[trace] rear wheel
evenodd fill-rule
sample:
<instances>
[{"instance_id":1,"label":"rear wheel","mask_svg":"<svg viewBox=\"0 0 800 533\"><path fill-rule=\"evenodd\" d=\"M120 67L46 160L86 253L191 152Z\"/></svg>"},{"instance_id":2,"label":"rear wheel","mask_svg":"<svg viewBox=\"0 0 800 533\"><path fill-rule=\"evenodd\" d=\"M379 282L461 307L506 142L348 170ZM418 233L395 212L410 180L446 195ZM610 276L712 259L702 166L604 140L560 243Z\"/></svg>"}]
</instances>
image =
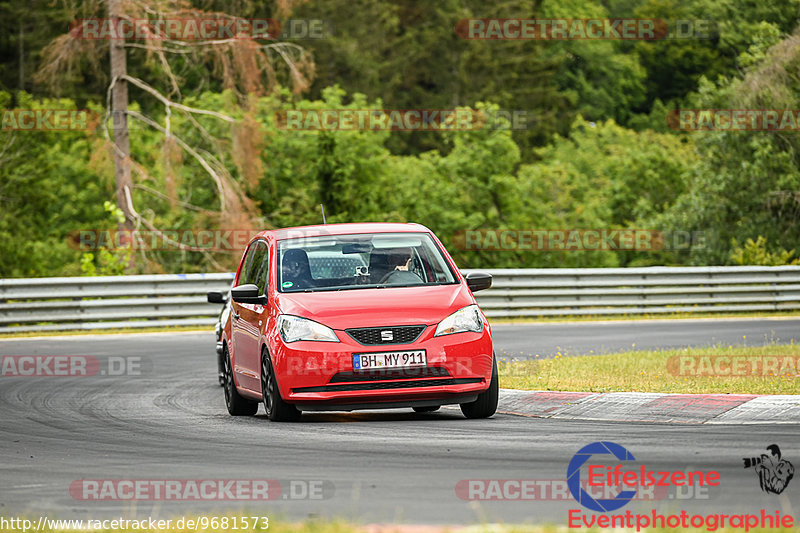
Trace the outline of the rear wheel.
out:
<instances>
[{"instance_id":1,"label":"rear wheel","mask_svg":"<svg viewBox=\"0 0 800 533\"><path fill-rule=\"evenodd\" d=\"M424 406L422 407L413 407L413 411L420 413L433 412L439 410L441 406Z\"/></svg>"},{"instance_id":2,"label":"rear wheel","mask_svg":"<svg viewBox=\"0 0 800 533\"><path fill-rule=\"evenodd\" d=\"M225 370L224 361L225 353L217 355L218 369L218 379L219 385L223 387L226 385Z\"/></svg>"},{"instance_id":3,"label":"rear wheel","mask_svg":"<svg viewBox=\"0 0 800 533\"><path fill-rule=\"evenodd\" d=\"M301 411L292 405L285 402L281 398L271 360L265 348L261 360L261 380L262 394L266 413L269 419L273 421L297 421L301 416Z\"/></svg>"},{"instance_id":4,"label":"rear wheel","mask_svg":"<svg viewBox=\"0 0 800 533\"><path fill-rule=\"evenodd\" d=\"M224 379L224 383L223 387L226 405L229 414L235 416L252 416L258 411L258 402L246 399L239 395L235 385L230 358L227 348L225 347L223 353Z\"/></svg>"},{"instance_id":5,"label":"rear wheel","mask_svg":"<svg viewBox=\"0 0 800 533\"><path fill-rule=\"evenodd\" d=\"M488 389L479 395L475 401L469 403L459 404L464 416L471 419L480 418L487 418L493 415L496 411L498 403L499 391L499 380L496 359L493 353L493 365L491 381Z\"/></svg>"}]
</instances>

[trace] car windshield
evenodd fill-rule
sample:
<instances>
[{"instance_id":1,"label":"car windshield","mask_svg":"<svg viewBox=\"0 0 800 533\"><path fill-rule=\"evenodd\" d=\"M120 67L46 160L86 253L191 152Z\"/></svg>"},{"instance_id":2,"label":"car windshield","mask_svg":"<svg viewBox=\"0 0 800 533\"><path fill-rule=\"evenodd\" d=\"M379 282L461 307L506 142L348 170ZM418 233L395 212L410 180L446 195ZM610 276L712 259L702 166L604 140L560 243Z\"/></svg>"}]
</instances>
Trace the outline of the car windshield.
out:
<instances>
[{"instance_id":1,"label":"car windshield","mask_svg":"<svg viewBox=\"0 0 800 533\"><path fill-rule=\"evenodd\" d=\"M385 287L406 287L455 283L456 279L440 249L427 233L382 233L376 234L331 235L283 240L278 242L279 270L278 284L280 292L307 292Z\"/></svg>"}]
</instances>

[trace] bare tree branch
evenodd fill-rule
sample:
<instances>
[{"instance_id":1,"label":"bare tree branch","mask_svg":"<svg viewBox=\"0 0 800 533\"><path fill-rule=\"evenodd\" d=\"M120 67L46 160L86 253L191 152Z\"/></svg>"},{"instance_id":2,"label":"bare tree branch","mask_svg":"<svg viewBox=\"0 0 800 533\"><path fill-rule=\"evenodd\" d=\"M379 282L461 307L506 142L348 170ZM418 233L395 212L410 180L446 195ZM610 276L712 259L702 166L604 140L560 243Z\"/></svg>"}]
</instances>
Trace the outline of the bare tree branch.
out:
<instances>
[{"instance_id":1,"label":"bare tree branch","mask_svg":"<svg viewBox=\"0 0 800 533\"><path fill-rule=\"evenodd\" d=\"M134 184L134 189L142 190L152 195L167 201L171 201L168 196L161 192L144 185L138 184ZM200 207L184 201L178 200L176 203L182 207L198 212L210 215L215 213L214 211Z\"/></svg>"},{"instance_id":2,"label":"bare tree branch","mask_svg":"<svg viewBox=\"0 0 800 533\"><path fill-rule=\"evenodd\" d=\"M194 108L177 103L171 100L143 81L137 78L125 75L123 79L133 84L157 98L167 107L173 107L189 113L201 114L212 116L232 123L236 120L229 116L219 112L196 108Z\"/></svg>"}]
</instances>

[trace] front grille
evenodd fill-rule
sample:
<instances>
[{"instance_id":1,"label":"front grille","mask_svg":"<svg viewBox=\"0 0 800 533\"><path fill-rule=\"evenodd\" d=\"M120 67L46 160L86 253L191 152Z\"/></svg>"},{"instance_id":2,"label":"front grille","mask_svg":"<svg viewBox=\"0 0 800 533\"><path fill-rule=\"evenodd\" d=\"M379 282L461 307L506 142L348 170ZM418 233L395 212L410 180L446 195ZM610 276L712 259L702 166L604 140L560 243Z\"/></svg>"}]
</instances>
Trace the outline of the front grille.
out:
<instances>
[{"instance_id":1,"label":"front grille","mask_svg":"<svg viewBox=\"0 0 800 533\"><path fill-rule=\"evenodd\" d=\"M376 382L354 383L321 386L294 388L291 390L295 393L312 392L329 392L348 391L371 390L384 390L391 389L414 388L433 387L477 383L482 382L483 378L446 378L444 379L435 379L408 381L386 381Z\"/></svg>"},{"instance_id":2,"label":"front grille","mask_svg":"<svg viewBox=\"0 0 800 533\"><path fill-rule=\"evenodd\" d=\"M344 330L355 340L363 345L410 344L417 340L427 326L423 325L413 325L411 326L375 327L363 328L353 328ZM391 339L385 338L384 332L391 332Z\"/></svg>"},{"instance_id":3,"label":"front grille","mask_svg":"<svg viewBox=\"0 0 800 533\"><path fill-rule=\"evenodd\" d=\"M434 377L451 377L447 369L440 367L415 367L417 368L397 369L382 369L357 372L340 372L336 374L331 378L330 383L357 382L399 379Z\"/></svg>"}]
</instances>

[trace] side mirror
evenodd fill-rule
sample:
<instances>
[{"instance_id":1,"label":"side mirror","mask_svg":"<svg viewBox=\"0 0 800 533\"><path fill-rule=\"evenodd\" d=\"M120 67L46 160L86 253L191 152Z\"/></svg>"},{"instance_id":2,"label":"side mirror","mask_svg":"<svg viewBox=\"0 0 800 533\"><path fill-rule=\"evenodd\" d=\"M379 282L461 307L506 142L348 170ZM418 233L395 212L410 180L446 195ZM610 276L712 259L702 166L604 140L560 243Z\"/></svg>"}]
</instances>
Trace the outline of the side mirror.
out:
<instances>
[{"instance_id":1,"label":"side mirror","mask_svg":"<svg viewBox=\"0 0 800 533\"><path fill-rule=\"evenodd\" d=\"M227 296L223 292L217 291L208 291L207 294L207 299L208 303L217 304L223 304L227 303Z\"/></svg>"},{"instance_id":2,"label":"side mirror","mask_svg":"<svg viewBox=\"0 0 800 533\"><path fill-rule=\"evenodd\" d=\"M258 304L265 305L267 302L267 297L264 295L259 295L259 288L254 284L244 284L231 289L231 296L233 301L238 303L253 304Z\"/></svg>"},{"instance_id":3,"label":"side mirror","mask_svg":"<svg viewBox=\"0 0 800 533\"><path fill-rule=\"evenodd\" d=\"M490 288L492 285L492 275L487 273L476 272L468 273L465 278L469 288L473 293L482 290Z\"/></svg>"}]
</instances>

